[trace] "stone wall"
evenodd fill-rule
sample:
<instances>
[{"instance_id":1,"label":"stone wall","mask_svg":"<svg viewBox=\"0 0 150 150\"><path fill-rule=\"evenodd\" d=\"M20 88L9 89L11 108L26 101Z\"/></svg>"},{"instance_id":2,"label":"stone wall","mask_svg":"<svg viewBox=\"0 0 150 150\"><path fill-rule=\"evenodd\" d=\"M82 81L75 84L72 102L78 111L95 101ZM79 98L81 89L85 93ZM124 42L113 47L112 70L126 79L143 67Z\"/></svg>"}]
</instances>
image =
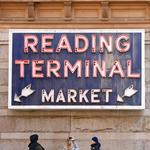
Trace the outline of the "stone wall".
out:
<instances>
[{"instance_id":1,"label":"stone wall","mask_svg":"<svg viewBox=\"0 0 150 150\"><path fill-rule=\"evenodd\" d=\"M78 139L81 150L89 150L90 138L95 135L101 138L102 150L149 150L150 144L150 76L149 78L150 70L150 1L146 0L141 1L139 0L126 0L120 1L106 0L101 2L97 0L92 1L88 0L75 0L69 1L53 0L46 0L42 2L39 0L25 0L22 2L15 0L4 0L0 2L0 150L26 150L29 142L29 136L33 133L38 133L40 137L40 143L48 150L62 150L62 148L66 138L70 135ZM142 111L129 111L113 110L115 111L105 110L90 110L78 111L74 110L70 111L61 111L63 110L51 111L22 111L8 110L7 106L8 96L8 37L8 29L12 28L91 28L141 28L146 29L146 36L145 43L146 47L145 51L146 77L145 85L146 83L146 109Z\"/></svg>"}]
</instances>

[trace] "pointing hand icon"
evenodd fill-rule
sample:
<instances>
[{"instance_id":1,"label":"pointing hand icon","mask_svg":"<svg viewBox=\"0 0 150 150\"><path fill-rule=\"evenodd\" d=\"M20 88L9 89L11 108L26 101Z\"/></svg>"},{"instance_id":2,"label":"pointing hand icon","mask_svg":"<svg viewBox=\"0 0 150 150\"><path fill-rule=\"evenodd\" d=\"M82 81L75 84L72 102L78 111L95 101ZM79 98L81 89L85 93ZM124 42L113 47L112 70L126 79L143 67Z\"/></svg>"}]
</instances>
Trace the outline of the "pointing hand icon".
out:
<instances>
[{"instance_id":1,"label":"pointing hand icon","mask_svg":"<svg viewBox=\"0 0 150 150\"><path fill-rule=\"evenodd\" d=\"M21 99L19 98L24 97L28 97L29 96L34 92L36 91L31 89L31 84L27 85L26 87L22 89L21 94L19 97L15 92L14 101L19 102L21 102Z\"/></svg>"}]
</instances>

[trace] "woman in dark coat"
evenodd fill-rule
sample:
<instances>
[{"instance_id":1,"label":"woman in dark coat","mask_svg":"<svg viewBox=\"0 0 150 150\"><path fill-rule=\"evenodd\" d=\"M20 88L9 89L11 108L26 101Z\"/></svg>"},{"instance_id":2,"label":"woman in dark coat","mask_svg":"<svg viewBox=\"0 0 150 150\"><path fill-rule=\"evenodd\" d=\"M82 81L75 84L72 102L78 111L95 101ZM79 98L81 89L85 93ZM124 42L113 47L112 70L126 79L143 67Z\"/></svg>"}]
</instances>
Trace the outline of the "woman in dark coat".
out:
<instances>
[{"instance_id":1,"label":"woman in dark coat","mask_svg":"<svg viewBox=\"0 0 150 150\"><path fill-rule=\"evenodd\" d=\"M101 146L101 145L97 137L93 137L92 139L91 150L100 150Z\"/></svg>"},{"instance_id":2,"label":"woman in dark coat","mask_svg":"<svg viewBox=\"0 0 150 150\"><path fill-rule=\"evenodd\" d=\"M30 144L28 145L29 149L30 150L44 150L44 148L37 142L38 140L38 135L36 134L32 135L30 137Z\"/></svg>"}]
</instances>

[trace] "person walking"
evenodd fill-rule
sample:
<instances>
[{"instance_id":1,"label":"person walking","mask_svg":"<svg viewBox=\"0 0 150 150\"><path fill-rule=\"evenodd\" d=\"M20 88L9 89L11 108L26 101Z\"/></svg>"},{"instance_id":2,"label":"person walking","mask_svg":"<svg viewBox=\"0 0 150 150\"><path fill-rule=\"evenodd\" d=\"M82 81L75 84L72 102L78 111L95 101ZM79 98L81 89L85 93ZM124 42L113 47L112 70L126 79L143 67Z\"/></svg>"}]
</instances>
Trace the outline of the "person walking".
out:
<instances>
[{"instance_id":1,"label":"person walking","mask_svg":"<svg viewBox=\"0 0 150 150\"><path fill-rule=\"evenodd\" d=\"M29 149L30 150L46 150L37 142L38 140L38 135L36 134L34 134L30 136L30 144L28 145Z\"/></svg>"},{"instance_id":2,"label":"person walking","mask_svg":"<svg viewBox=\"0 0 150 150\"><path fill-rule=\"evenodd\" d=\"M76 140L71 137L70 137L72 142L73 148L73 150L80 150L76 142Z\"/></svg>"},{"instance_id":3,"label":"person walking","mask_svg":"<svg viewBox=\"0 0 150 150\"><path fill-rule=\"evenodd\" d=\"M74 139L71 137L70 136L67 140L66 144L63 150L79 150L79 148L75 140L76 139Z\"/></svg>"},{"instance_id":4,"label":"person walking","mask_svg":"<svg viewBox=\"0 0 150 150\"><path fill-rule=\"evenodd\" d=\"M100 150L101 146L101 145L97 137L93 137L92 139L91 150Z\"/></svg>"}]
</instances>

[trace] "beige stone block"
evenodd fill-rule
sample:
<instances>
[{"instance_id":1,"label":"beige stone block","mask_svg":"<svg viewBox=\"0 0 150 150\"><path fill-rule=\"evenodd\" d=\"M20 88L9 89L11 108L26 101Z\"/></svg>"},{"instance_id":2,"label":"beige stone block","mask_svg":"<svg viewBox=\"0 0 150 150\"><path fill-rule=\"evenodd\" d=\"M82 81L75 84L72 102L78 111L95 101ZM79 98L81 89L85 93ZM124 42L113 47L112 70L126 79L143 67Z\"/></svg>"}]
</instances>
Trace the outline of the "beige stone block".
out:
<instances>
[{"instance_id":1,"label":"beige stone block","mask_svg":"<svg viewBox=\"0 0 150 150\"><path fill-rule=\"evenodd\" d=\"M9 49L8 51L8 45L0 45L0 60L8 60L8 53Z\"/></svg>"},{"instance_id":2,"label":"beige stone block","mask_svg":"<svg viewBox=\"0 0 150 150\"><path fill-rule=\"evenodd\" d=\"M128 110L106 110L108 111L104 110L100 110L102 111L97 110L87 111L85 109L84 114L82 110L75 111L71 111L71 115L74 117L85 117L89 118L102 117L117 117L115 118L120 117L130 117L141 116L148 115L149 117L149 112L150 110L148 109L143 111L135 110L134 111Z\"/></svg>"},{"instance_id":3,"label":"beige stone block","mask_svg":"<svg viewBox=\"0 0 150 150\"><path fill-rule=\"evenodd\" d=\"M27 117L54 117L52 118L57 117L55 118L59 117L57 118L64 117L68 117L69 115L69 111L55 110L51 111L37 110L29 110L31 111L27 110L25 112L25 110L23 111L19 110L15 110L11 111L13 110L4 109L0 109L0 116L7 116L16 117L14 116L18 117L22 116Z\"/></svg>"},{"instance_id":4,"label":"beige stone block","mask_svg":"<svg viewBox=\"0 0 150 150\"><path fill-rule=\"evenodd\" d=\"M124 110L110 111L106 110L108 111L103 110L99 111L94 111L93 109L92 113L89 111L84 111L84 114L83 111L75 111L75 110L70 112L68 109L67 111L61 110L50 111L38 110L28 110L24 111L18 110L10 110L6 109L2 108L4 109L0 109L0 116L8 116L12 117L16 116L17 117L22 116L27 117L31 116L29 117L70 117L70 113L72 117L80 117L93 118L97 117L99 118L104 117L109 118L114 117L112 118L116 117L116 118L120 117L124 118L125 117L129 117L150 116L150 109L148 109L148 108L142 111L130 111ZM4 95L6 94L7 96L7 93L4 93ZM2 92L1 94L3 94Z\"/></svg>"},{"instance_id":5,"label":"beige stone block","mask_svg":"<svg viewBox=\"0 0 150 150\"><path fill-rule=\"evenodd\" d=\"M74 117L72 120L72 124L71 122L72 127L72 131L74 132L78 131L79 132L86 132L101 131L115 131L117 130L117 126L118 122L117 119L113 118L109 119L111 118L105 118L107 117L103 118L102 117L100 118L101 117L97 118L96 117L94 118L95 117L91 118L86 118Z\"/></svg>"},{"instance_id":6,"label":"beige stone block","mask_svg":"<svg viewBox=\"0 0 150 150\"><path fill-rule=\"evenodd\" d=\"M4 69L0 69L0 86L7 85L8 85L8 70Z\"/></svg>"},{"instance_id":7,"label":"beige stone block","mask_svg":"<svg viewBox=\"0 0 150 150\"><path fill-rule=\"evenodd\" d=\"M68 136L72 136L79 141L85 140L90 141L91 139L91 137L96 136L105 141L108 140L127 140L127 139L131 141L132 140L140 140L144 141L146 140L150 140L150 133L146 132L112 132L88 132L84 133L78 132L39 132L33 131L35 132L11 132L1 133L0 135L0 139L5 140L21 140L28 139L28 137L32 134L37 133L39 136L41 140L60 140L67 139Z\"/></svg>"},{"instance_id":8,"label":"beige stone block","mask_svg":"<svg viewBox=\"0 0 150 150\"><path fill-rule=\"evenodd\" d=\"M38 17L41 18L53 18L54 19L63 17L63 12L58 9L54 9L48 10L44 9L40 9L40 11L38 13Z\"/></svg>"},{"instance_id":9,"label":"beige stone block","mask_svg":"<svg viewBox=\"0 0 150 150\"><path fill-rule=\"evenodd\" d=\"M0 140L0 150L21 150L19 149L23 150L27 150L28 148L29 140Z\"/></svg>"},{"instance_id":10,"label":"beige stone block","mask_svg":"<svg viewBox=\"0 0 150 150\"><path fill-rule=\"evenodd\" d=\"M99 16L99 10L92 9L88 10L90 9L76 9L74 15L74 17L79 18L89 17L94 18L98 18Z\"/></svg>"},{"instance_id":11,"label":"beige stone block","mask_svg":"<svg viewBox=\"0 0 150 150\"><path fill-rule=\"evenodd\" d=\"M49 20L50 19L58 20L56 19L60 18L59 19L64 17L64 14L63 3L56 3L52 2L54 3L39 3L35 6L37 6L35 10L36 16L36 17L40 19L44 19L45 18Z\"/></svg>"},{"instance_id":12,"label":"beige stone block","mask_svg":"<svg viewBox=\"0 0 150 150\"><path fill-rule=\"evenodd\" d=\"M148 93L146 89L145 98L145 105L146 109L149 109L150 107L150 93L149 91Z\"/></svg>"},{"instance_id":13,"label":"beige stone block","mask_svg":"<svg viewBox=\"0 0 150 150\"><path fill-rule=\"evenodd\" d=\"M120 121L119 128L121 132L140 132L144 130L143 128L144 122L144 117L139 117L141 116L137 117L124 117L120 119Z\"/></svg>"},{"instance_id":14,"label":"beige stone block","mask_svg":"<svg viewBox=\"0 0 150 150\"><path fill-rule=\"evenodd\" d=\"M67 139L67 138L69 135L69 133L65 132L67 133L61 132L9 132L11 133L7 132L9 133L1 133L1 136L0 136L2 140L23 140L28 139L30 135L35 134L35 133L38 134L41 140L54 140L52 139L58 140Z\"/></svg>"},{"instance_id":15,"label":"beige stone block","mask_svg":"<svg viewBox=\"0 0 150 150\"><path fill-rule=\"evenodd\" d=\"M8 41L9 35L8 34L8 30L2 30L4 31L0 31L0 42Z\"/></svg>"},{"instance_id":16,"label":"beige stone block","mask_svg":"<svg viewBox=\"0 0 150 150\"><path fill-rule=\"evenodd\" d=\"M121 8L119 9L114 9L110 10L113 12L111 14L113 18L133 18L131 19L138 18L142 18L143 19L145 15L145 10L143 9L137 9L139 8L136 9L127 7L122 9Z\"/></svg>"},{"instance_id":17,"label":"beige stone block","mask_svg":"<svg viewBox=\"0 0 150 150\"><path fill-rule=\"evenodd\" d=\"M146 45L145 48L145 62L148 63L150 62L150 53L149 48L150 50L150 45ZM150 66L146 64L146 68L150 68Z\"/></svg>"},{"instance_id":18,"label":"beige stone block","mask_svg":"<svg viewBox=\"0 0 150 150\"><path fill-rule=\"evenodd\" d=\"M145 117L144 128L145 131L150 131L150 117Z\"/></svg>"},{"instance_id":19,"label":"beige stone block","mask_svg":"<svg viewBox=\"0 0 150 150\"><path fill-rule=\"evenodd\" d=\"M106 140L101 142L102 144L102 149L109 150L113 149L118 150L142 150L144 146L143 143L143 141L137 140L131 140L125 139L127 140Z\"/></svg>"},{"instance_id":20,"label":"beige stone block","mask_svg":"<svg viewBox=\"0 0 150 150\"><path fill-rule=\"evenodd\" d=\"M144 144L144 148L146 149L143 150L149 150L150 148L150 140L145 140Z\"/></svg>"},{"instance_id":21,"label":"beige stone block","mask_svg":"<svg viewBox=\"0 0 150 150\"><path fill-rule=\"evenodd\" d=\"M67 117L52 117L54 118L46 117L26 117L18 118L18 117L14 119L15 125L16 123L15 130L16 131L23 131L28 132L26 131L35 132L33 131L38 132L68 132L70 130L69 123L69 118Z\"/></svg>"},{"instance_id":22,"label":"beige stone block","mask_svg":"<svg viewBox=\"0 0 150 150\"><path fill-rule=\"evenodd\" d=\"M146 59L145 62L145 67L146 71L148 69L150 69L150 60ZM148 77L148 75L145 76ZM147 57L148 59L148 56Z\"/></svg>"},{"instance_id":23,"label":"beige stone block","mask_svg":"<svg viewBox=\"0 0 150 150\"><path fill-rule=\"evenodd\" d=\"M84 19L88 18L89 20L89 18L94 19L98 19L100 16L100 11L101 13L100 7L100 3L85 3L87 4L83 3L75 3L77 4L73 4L73 12L72 10L73 14L73 18L78 19Z\"/></svg>"},{"instance_id":24,"label":"beige stone block","mask_svg":"<svg viewBox=\"0 0 150 150\"><path fill-rule=\"evenodd\" d=\"M146 68L148 69L145 69L145 80L146 84L150 84L150 77L149 79L150 72L150 68Z\"/></svg>"},{"instance_id":25,"label":"beige stone block","mask_svg":"<svg viewBox=\"0 0 150 150\"><path fill-rule=\"evenodd\" d=\"M0 107L7 106L8 106L8 93L0 93Z\"/></svg>"},{"instance_id":26,"label":"beige stone block","mask_svg":"<svg viewBox=\"0 0 150 150\"><path fill-rule=\"evenodd\" d=\"M10 132L15 130L16 123L15 122L15 118L11 117L0 117L0 132Z\"/></svg>"},{"instance_id":27,"label":"beige stone block","mask_svg":"<svg viewBox=\"0 0 150 150\"><path fill-rule=\"evenodd\" d=\"M145 87L145 92L150 92L150 84L147 84L146 82Z\"/></svg>"},{"instance_id":28,"label":"beige stone block","mask_svg":"<svg viewBox=\"0 0 150 150\"><path fill-rule=\"evenodd\" d=\"M69 122L68 118L64 117L51 118L47 117L0 117L0 132L10 132L14 131L19 132L68 132L70 130L69 126Z\"/></svg>"},{"instance_id":29,"label":"beige stone block","mask_svg":"<svg viewBox=\"0 0 150 150\"><path fill-rule=\"evenodd\" d=\"M150 115L150 108L149 110L148 108L143 111L143 116L144 116L147 117L145 116L149 117Z\"/></svg>"},{"instance_id":30,"label":"beige stone block","mask_svg":"<svg viewBox=\"0 0 150 150\"><path fill-rule=\"evenodd\" d=\"M78 131L79 132L95 132L99 131L104 132L110 132L119 131L124 132L131 131L133 132L138 131L142 131L143 129L143 118L141 117L126 117L120 118L108 117L90 118L86 118L74 117L72 120L72 131L74 132Z\"/></svg>"},{"instance_id":31,"label":"beige stone block","mask_svg":"<svg viewBox=\"0 0 150 150\"><path fill-rule=\"evenodd\" d=\"M98 111L94 111L93 109L92 113L88 111L84 111L84 114L83 111L75 111L75 110L70 112L68 109L67 111L61 110L50 111L38 110L28 110L24 111L18 110L13 110L4 109L0 109L0 116L17 116L15 117L23 116L40 117L70 117L70 113L72 117L85 117L89 118L98 117L104 117L104 116L108 118L111 117L129 117L146 116L150 116L150 109L146 109L143 111L128 111L126 110L122 111L116 110L118 111L104 111L106 110ZM2 92L1 94L3 94ZM7 93L6 94L7 96Z\"/></svg>"},{"instance_id":32,"label":"beige stone block","mask_svg":"<svg viewBox=\"0 0 150 150\"><path fill-rule=\"evenodd\" d=\"M1 60L0 61L0 69L8 69L8 61L6 59L5 61Z\"/></svg>"},{"instance_id":33,"label":"beige stone block","mask_svg":"<svg viewBox=\"0 0 150 150\"><path fill-rule=\"evenodd\" d=\"M146 41L150 41L150 30L146 30L145 33L145 39Z\"/></svg>"},{"instance_id":34,"label":"beige stone block","mask_svg":"<svg viewBox=\"0 0 150 150\"><path fill-rule=\"evenodd\" d=\"M8 92L8 86L0 86L0 94L1 92L4 93Z\"/></svg>"},{"instance_id":35,"label":"beige stone block","mask_svg":"<svg viewBox=\"0 0 150 150\"><path fill-rule=\"evenodd\" d=\"M25 18L26 8L25 10L26 4L24 3L1 3L1 7L0 5L1 9L1 17L5 19L11 18L15 19L16 18Z\"/></svg>"}]
</instances>

